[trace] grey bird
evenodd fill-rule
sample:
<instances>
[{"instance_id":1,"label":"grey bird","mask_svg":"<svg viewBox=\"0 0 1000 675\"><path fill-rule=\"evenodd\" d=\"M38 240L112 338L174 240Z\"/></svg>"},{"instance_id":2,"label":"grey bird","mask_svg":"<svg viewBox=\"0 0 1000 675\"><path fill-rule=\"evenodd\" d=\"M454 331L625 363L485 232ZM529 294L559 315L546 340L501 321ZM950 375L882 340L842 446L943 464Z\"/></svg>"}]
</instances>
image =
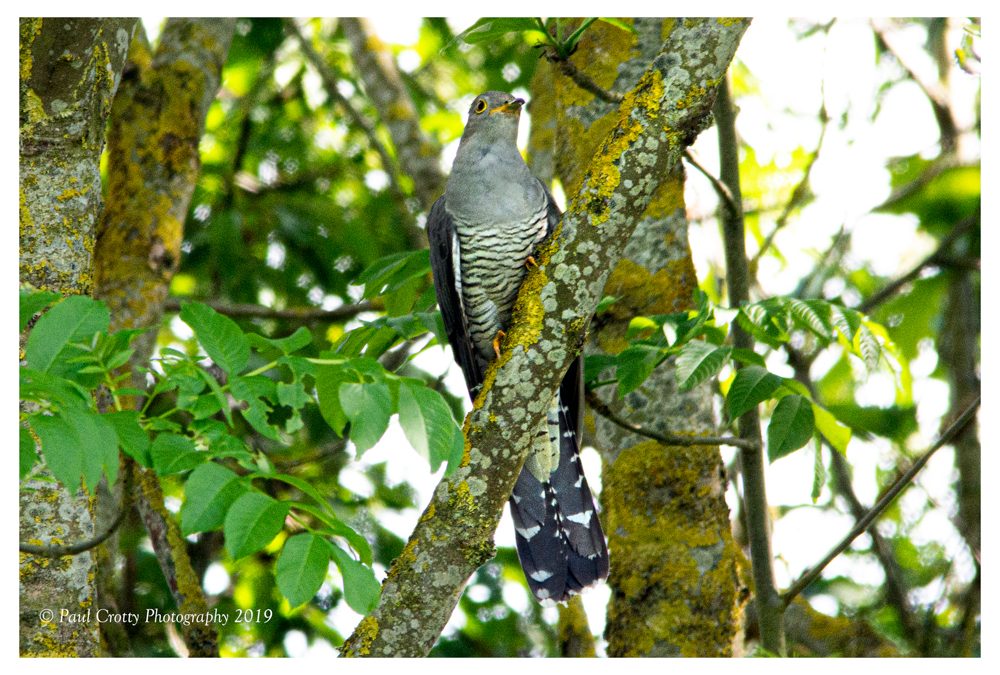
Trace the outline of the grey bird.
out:
<instances>
[{"instance_id":1,"label":"grey bird","mask_svg":"<svg viewBox=\"0 0 1000 675\"><path fill-rule=\"evenodd\" d=\"M503 92L487 91L474 99L444 193L431 208L427 226L434 283L448 338L473 399L481 387L486 366L499 355L500 340L510 322L514 301L539 243L550 235L562 216L547 188L531 174L516 145L519 117L524 100ZM579 461L579 440L582 416L582 363L579 357L569 368L556 399L548 403L549 412L508 501L515 526L517 551L530 588L539 602L560 602L608 576L609 567L607 547L594 502Z\"/></svg>"}]
</instances>

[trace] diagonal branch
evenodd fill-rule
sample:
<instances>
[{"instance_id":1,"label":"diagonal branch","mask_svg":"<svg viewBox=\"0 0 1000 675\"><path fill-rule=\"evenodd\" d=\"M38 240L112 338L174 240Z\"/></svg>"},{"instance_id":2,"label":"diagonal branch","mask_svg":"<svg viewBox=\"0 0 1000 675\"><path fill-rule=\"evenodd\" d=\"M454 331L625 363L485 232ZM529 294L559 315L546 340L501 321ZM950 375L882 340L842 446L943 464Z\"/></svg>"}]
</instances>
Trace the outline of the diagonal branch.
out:
<instances>
[{"instance_id":1,"label":"diagonal branch","mask_svg":"<svg viewBox=\"0 0 1000 675\"><path fill-rule=\"evenodd\" d=\"M344 656L423 656L430 650L452 613L468 577L493 554L493 534L537 429L544 423L548 402L552 400L566 371L583 344L588 323L601 297L605 281L658 185L657 177L664 176L680 161L684 145L703 128L715 93L714 84L721 80L749 21L698 19L676 23L649 69L623 100L616 125L594 157L581 186L552 238L535 255L539 265L530 271L520 291L500 358L487 371L484 385L465 424L466 450L458 470L443 479L399 558L391 565L377 608L361 622L341 649Z\"/></svg>"},{"instance_id":2,"label":"diagonal branch","mask_svg":"<svg viewBox=\"0 0 1000 675\"><path fill-rule=\"evenodd\" d=\"M631 422L619 416L601 399L592 391L586 391L586 400L594 411L615 424L635 434L656 440L667 446L692 447L699 446L718 446L723 445L742 448L754 449L759 446L752 440L738 437L688 436L672 434L664 434L653 431Z\"/></svg>"},{"instance_id":3,"label":"diagonal branch","mask_svg":"<svg viewBox=\"0 0 1000 675\"><path fill-rule=\"evenodd\" d=\"M982 397L978 396L963 412L941 435L937 442L918 458L908 470L896 480L893 484L844 537L821 561L802 574L782 596L782 601L786 606L818 577L824 568L843 551L878 518L903 490L908 486L936 452L942 447L950 443L974 417L980 405Z\"/></svg>"},{"instance_id":4,"label":"diagonal branch","mask_svg":"<svg viewBox=\"0 0 1000 675\"><path fill-rule=\"evenodd\" d=\"M251 318L278 319L295 322L308 323L345 321L367 311L375 311L383 309L381 302L364 301L327 310L317 307L293 307L278 309L250 303L229 303L208 299L199 300L219 313L236 318ZM168 312L180 312L181 302L189 300L194 301L194 298L169 297L164 304L164 310Z\"/></svg>"}]
</instances>

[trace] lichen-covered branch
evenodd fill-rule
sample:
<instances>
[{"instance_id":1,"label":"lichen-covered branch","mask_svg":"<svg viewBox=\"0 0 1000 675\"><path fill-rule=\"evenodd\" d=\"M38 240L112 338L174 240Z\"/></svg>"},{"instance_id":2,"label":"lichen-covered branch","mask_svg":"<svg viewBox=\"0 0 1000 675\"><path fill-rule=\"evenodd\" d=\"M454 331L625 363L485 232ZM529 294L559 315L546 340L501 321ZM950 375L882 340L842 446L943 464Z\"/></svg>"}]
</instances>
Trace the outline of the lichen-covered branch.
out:
<instances>
[{"instance_id":1,"label":"lichen-covered branch","mask_svg":"<svg viewBox=\"0 0 1000 675\"><path fill-rule=\"evenodd\" d=\"M592 443L604 459L601 519L608 534L611 554L610 600L605 634L609 656L728 656L740 650L743 586L738 573L739 553L728 524L729 511L724 498L725 480L719 450L710 444L726 439L716 437L711 386L707 384L686 392L679 392L671 362L661 365L639 388L623 397L602 389L590 392ZM679 164L660 178L660 186L639 220L620 260L610 273L603 294L617 299L594 323L587 353L617 354L630 344L627 336L629 321L637 315L664 314L690 310L697 279L687 235L683 167ZM539 65L533 89L544 97L550 87L555 104L532 113L532 127L542 125L543 133L531 135L533 142L549 139L548 116L555 122L550 143L559 149L555 162L563 186L578 185L601 138L616 117L615 108L548 64ZM639 18L632 20L634 34L600 22L591 25L569 60L603 88L625 92L634 86L668 34L686 22L671 19Z\"/></svg>"},{"instance_id":2,"label":"lichen-covered branch","mask_svg":"<svg viewBox=\"0 0 1000 675\"><path fill-rule=\"evenodd\" d=\"M89 294L92 288L91 265L95 232L101 200L99 161L104 142L104 131L136 19L20 19L20 280L41 288L68 294Z\"/></svg>"},{"instance_id":3,"label":"lichen-covered branch","mask_svg":"<svg viewBox=\"0 0 1000 675\"><path fill-rule=\"evenodd\" d=\"M108 303L114 328L150 328L134 341L133 365L146 365L162 318L170 281L180 262L183 227L200 168L199 146L208 109L217 92L236 21L228 19L170 19L165 26L156 53L151 53L144 33L140 32L132 42L126 74L114 103L108 141L108 203L101 217L95 255L96 281L95 295ZM205 598L186 552L186 544L173 517L163 508L161 488L156 477L126 458L125 471L132 473L137 487L136 504L178 608L195 613L208 609ZM218 653L214 627L192 623L178 627L191 656L212 656ZM133 384L142 388L145 382L138 380Z\"/></svg>"},{"instance_id":4,"label":"lichen-covered branch","mask_svg":"<svg viewBox=\"0 0 1000 675\"><path fill-rule=\"evenodd\" d=\"M340 18L340 25L350 44L352 58L368 95L386 126L396 151L400 167L413 180L413 192L427 211L443 192L446 178L440 168L441 148L422 132L414 103L401 78L392 54L373 32L364 18Z\"/></svg>"},{"instance_id":5,"label":"lichen-covered branch","mask_svg":"<svg viewBox=\"0 0 1000 675\"><path fill-rule=\"evenodd\" d=\"M594 157L554 236L536 253L537 264L522 286L500 358L487 372L483 388L465 422L466 451L458 470L441 482L405 548L389 570L377 608L361 622L341 649L345 656L421 656L430 650L451 614L470 574L493 554L492 538L499 518L535 434L565 372L585 342L588 323L602 294L610 270L619 258L639 218L653 197L663 176L679 163L683 149L704 125L717 84L723 76L748 22L744 20L686 20L672 31L637 86L625 95L612 128Z\"/></svg>"},{"instance_id":6,"label":"lichen-covered branch","mask_svg":"<svg viewBox=\"0 0 1000 675\"><path fill-rule=\"evenodd\" d=\"M589 626L586 614L580 596L574 596L567 603L558 605L559 616L557 627L557 638L559 646L559 654L564 657L596 657L596 647L594 637Z\"/></svg>"},{"instance_id":7,"label":"lichen-covered branch","mask_svg":"<svg viewBox=\"0 0 1000 675\"><path fill-rule=\"evenodd\" d=\"M92 258L96 224L101 203L100 157L104 141L105 124L119 81L136 19L61 19L21 18L19 28L20 43L19 130L20 154L19 177L19 283L67 294L90 294L93 285ZM25 656L94 656L102 654L98 622L60 622L60 610L78 616L94 605L96 598L94 550L76 556L54 559L25 552L20 553L20 655ZM56 546L92 539L95 529L92 499L81 492L70 492L50 480L31 480L19 487L20 540L30 547Z\"/></svg>"}]
</instances>

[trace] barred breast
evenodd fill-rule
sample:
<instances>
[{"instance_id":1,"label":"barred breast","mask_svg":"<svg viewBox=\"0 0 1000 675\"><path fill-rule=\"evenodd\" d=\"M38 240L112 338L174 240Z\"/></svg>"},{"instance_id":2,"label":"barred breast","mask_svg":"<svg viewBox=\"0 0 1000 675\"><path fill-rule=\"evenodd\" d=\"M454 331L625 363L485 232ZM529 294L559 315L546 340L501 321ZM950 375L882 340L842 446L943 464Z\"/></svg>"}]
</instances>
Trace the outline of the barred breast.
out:
<instances>
[{"instance_id":1,"label":"barred breast","mask_svg":"<svg viewBox=\"0 0 1000 675\"><path fill-rule=\"evenodd\" d=\"M460 276L456 281L468 324L470 336L480 355L489 362L494 358L492 342L498 331L509 325L513 306L517 293L526 274L526 260L545 237L547 230L547 210L544 200L541 207L527 219L494 225L485 225L455 221Z\"/></svg>"}]
</instances>

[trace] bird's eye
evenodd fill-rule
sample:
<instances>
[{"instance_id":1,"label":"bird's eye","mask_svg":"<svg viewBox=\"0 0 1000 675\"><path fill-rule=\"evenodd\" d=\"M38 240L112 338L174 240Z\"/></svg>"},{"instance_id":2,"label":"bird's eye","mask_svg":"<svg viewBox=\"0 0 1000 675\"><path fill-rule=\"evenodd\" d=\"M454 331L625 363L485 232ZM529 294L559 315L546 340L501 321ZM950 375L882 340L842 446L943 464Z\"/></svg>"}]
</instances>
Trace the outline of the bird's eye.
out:
<instances>
[{"instance_id":1,"label":"bird's eye","mask_svg":"<svg viewBox=\"0 0 1000 675\"><path fill-rule=\"evenodd\" d=\"M478 114L482 113L486 110L488 106L487 102L483 99L479 99L474 106L474 112Z\"/></svg>"}]
</instances>

